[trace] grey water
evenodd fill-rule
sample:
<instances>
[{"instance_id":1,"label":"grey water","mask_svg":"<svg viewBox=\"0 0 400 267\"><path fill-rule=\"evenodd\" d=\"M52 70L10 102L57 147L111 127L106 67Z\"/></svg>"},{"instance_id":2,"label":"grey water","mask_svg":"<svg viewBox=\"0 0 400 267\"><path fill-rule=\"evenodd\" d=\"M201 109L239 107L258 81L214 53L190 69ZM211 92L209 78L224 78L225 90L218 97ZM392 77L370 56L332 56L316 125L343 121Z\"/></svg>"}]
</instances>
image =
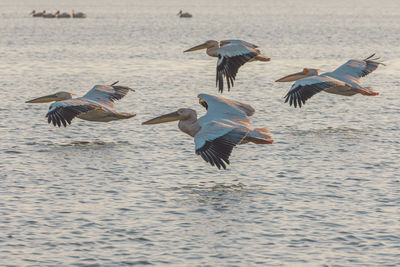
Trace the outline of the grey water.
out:
<instances>
[{"instance_id":1,"label":"grey water","mask_svg":"<svg viewBox=\"0 0 400 267\"><path fill-rule=\"evenodd\" d=\"M126 265L193 266L400 266L400 100L400 4L398 0L328 1L245 1L233 0L209 1L154 1L104 0L96 1L0 0L0 266L122 266ZM275 144L262 146L250 144L236 147L231 155L231 164L225 172L210 166L194 153L194 140L178 130L176 123L142 126L142 121L185 107L195 108L200 116L206 112L198 103L197 93L218 94L215 85L215 58L210 58L202 51L183 54L184 50L210 39L242 39L256 44L272 61L245 64L239 71L234 88L222 96L250 104L257 110L251 120L254 127L269 127ZM358 96L348 97L320 93L311 98L302 109L290 107L282 98L290 87L288 83L274 83L276 79L307 67L330 71L352 58L365 58L375 52L387 64L361 80L362 84L373 88L381 94L375 97ZM118 111L138 113L135 118L107 123L95 123L76 119L66 128L57 128L47 124L45 117L49 104L24 104L26 100L59 91L69 91L80 97L97 84L108 84L117 81L136 90L115 104ZM29 14L33 9L51 12L77 10L88 14L87 19L54 19L32 18ZM181 19L175 15L181 9L193 13L192 19Z\"/></svg>"}]
</instances>

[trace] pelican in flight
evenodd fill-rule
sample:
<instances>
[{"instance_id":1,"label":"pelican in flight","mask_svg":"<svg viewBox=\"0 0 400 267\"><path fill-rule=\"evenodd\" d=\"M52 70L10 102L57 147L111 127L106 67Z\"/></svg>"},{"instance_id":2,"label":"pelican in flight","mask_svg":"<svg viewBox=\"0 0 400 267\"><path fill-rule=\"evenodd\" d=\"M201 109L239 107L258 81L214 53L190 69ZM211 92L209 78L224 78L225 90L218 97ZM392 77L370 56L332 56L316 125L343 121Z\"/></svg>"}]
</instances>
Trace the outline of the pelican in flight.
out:
<instances>
[{"instance_id":1,"label":"pelican in flight","mask_svg":"<svg viewBox=\"0 0 400 267\"><path fill-rule=\"evenodd\" d=\"M183 10L180 10L178 14L176 15L179 16L181 18L191 18L192 16L193 15L187 12L183 12Z\"/></svg>"},{"instance_id":2,"label":"pelican in flight","mask_svg":"<svg viewBox=\"0 0 400 267\"><path fill-rule=\"evenodd\" d=\"M71 18L71 15L65 12L61 13L60 13L59 9L55 14L57 18Z\"/></svg>"},{"instance_id":3,"label":"pelican in flight","mask_svg":"<svg viewBox=\"0 0 400 267\"><path fill-rule=\"evenodd\" d=\"M45 10L41 12L36 13L36 10L34 10L30 13L32 16L33 17L42 17L45 13L46 15L46 11Z\"/></svg>"},{"instance_id":4,"label":"pelican in flight","mask_svg":"<svg viewBox=\"0 0 400 267\"><path fill-rule=\"evenodd\" d=\"M75 18L86 18L87 16L85 13L81 12L76 13L75 10L72 10L72 17Z\"/></svg>"},{"instance_id":5,"label":"pelican in flight","mask_svg":"<svg viewBox=\"0 0 400 267\"><path fill-rule=\"evenodd\" d=\"M255 111L250 105L220 97L206 94L198 94L200 104L207 109L207 114L197 119L196 111L189 108L181 108L174 112L154 118L142 123L144 125L155 124L179 120L178 127L182 132L194 137L196 154L201 156L205 161L216 167L226 169L226 164L229 164L229 158L233 148L237 145L252 142L258 144L272 144L273 142L269 134L268 128L259 128L251 129L249 117L253 115Z\"/></svg>"},{"instance_id":6,"label":"pelican in flight","mask_svg":"<svg viewBox=\"0 0 400 267\"><path fill-rule=\"evenodd\" d=\"M234 81L239 68L247 62L254 61L270 61L270 59L261 53L257 48L259 46L240 40L225 40L221 41L209 40L204 43L183 51L185 52L189 52L207 48L206 54L213 57L218 57L216 73L216 85L221 93L223 92L223 80L225 77L228 88L228 92L234 85Z\"/></svg>"},{"instance_id":7,"label":"pelican in flight","mask_svg":"<svg viewBox=\"0 0 400 267\"><path fill-rule=\"evenodd\" d=\"M379 65L384 65L382 62L376 61L380 58L372 58L376 55L374 54L363 60L357 60L353 59L348 61L344 64L332 72L328 72L318 75L319 69L310 69L306 68L301 72L289 75L279 79L275 82L287 82L296 81L288 92L285 97L285 103L288 102L296 108L297 104L300 108L306 101L314 95L322 91L329 93L347 96L351 96L359 93L368 96L375 96L380 94L369 87L362 87L360 84L360 78L365 76L377 69Z\"/></svg>"},{"instance_id":8,"label":"pelican in flight","mask_svg":"<svg viewBox=\"0 0 400 267\"><path fill-rule=\"evenodd\" d=\"M84 120L100 122L108 122L113 120L128 119L137 115L136 114L120 113L114 111L114 101L123 98L130 90L134 91L133 89L123 86L116 86L116 82L110 85L96 85L82 97L72 99L72 94L68 92L58 92L54 94L41 97L31 100L25 102L28 103L43 103L57 101L50 105L48 113L45 115L48 119L48 124L52 122L54 126L60 127L61 123L65 127L76 117Z\"/></svg>"}]
</instances>

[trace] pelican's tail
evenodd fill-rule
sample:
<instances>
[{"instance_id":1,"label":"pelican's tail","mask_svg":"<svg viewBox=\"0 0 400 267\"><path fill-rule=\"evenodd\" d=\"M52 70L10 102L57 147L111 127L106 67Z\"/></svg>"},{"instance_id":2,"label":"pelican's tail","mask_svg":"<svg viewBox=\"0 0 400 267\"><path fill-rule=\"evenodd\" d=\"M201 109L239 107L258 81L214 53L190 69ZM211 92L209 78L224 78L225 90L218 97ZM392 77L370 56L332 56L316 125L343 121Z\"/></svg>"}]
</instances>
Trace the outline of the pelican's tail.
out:
<instances>
[{"instance_id":1,"label":"pelican's tail","mask_svg":"<svg viewBox=\"0 0 400 267\"><path fill-rule=\"evenodd\" d=\"M270 61L271 59L264 55L260 54L259 54L253 58L256 60L261 61Z\"/></svg>"},{"instance_id":2,"label":"pelican's tail","mask_svg":"<svg viewBox=\"0 0 400 267\"><path fill-rule=\"evenodd\" d=\"M274 142L270 135L269 129L267 128L255 128L248 133L247 138L248 141L251 142L258 144L271 144Z\"/></svg>"},{"instance_id":3,"label":"pelican's tail","mask_svg":"<svg viewBox=\"0 0 400 267\"><path fill-rule=\"evenodd\" d=\"M115 114L118 119L128 119L136 116L136 114L125 113L121 112L122 113L117 113Z\"/></svg>"},{"instance_id":4,"label":"pelican's tail","mask_svg":"<svg viewBox=\"0 0 400 267\"><path fill-rule=\"evenodd\" d=\"M357 89L357 92L363 95L372 96L380 95L379 94L379 93L375 91L370 87L365 87Z\"/></svg>"},{"instance_id":5,"label":"pelican's tail","mask_svg":"<svg viewBox=\"0 0 400 267\"><path fill-rule=\"evenodd\" d=\"M368 92L364 95L374 96L379 95L379 93L375 91L370 87L364 87L363 89L366 91L364 92Z\"/></svg>"}]
</instances>

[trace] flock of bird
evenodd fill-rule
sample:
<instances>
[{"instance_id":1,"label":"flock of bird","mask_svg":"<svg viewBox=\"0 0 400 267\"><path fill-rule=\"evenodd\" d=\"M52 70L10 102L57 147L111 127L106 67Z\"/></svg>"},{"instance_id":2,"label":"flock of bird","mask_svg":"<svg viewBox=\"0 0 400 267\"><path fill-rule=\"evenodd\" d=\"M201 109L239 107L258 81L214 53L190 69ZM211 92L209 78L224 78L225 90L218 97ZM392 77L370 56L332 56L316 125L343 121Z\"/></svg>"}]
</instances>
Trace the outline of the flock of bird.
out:
<instances>
[{"instance_id":1,"label":"flock of bird","mask_svg":"<svg viewBox=\"0 0 400 267\"><path fill-rule=\"evenodd\" d=\"M199 102L207 111L205 115L198 118L195 110L188 108L182 108L170 113L145 121L141 125L149 125L175 121L179 121L178 126L180 130L194 138L195 144L195 152L214 167L226 169L232 149L237 145L244 144L251 142L257 144L273 144L268 128L251 128L249 117L253 115L255 111L250 105L218 96L206 94L198 94ZM284 99L291 105L302 107L309 98L322 91L345 96L351 96L359 93L363 95L374 96L379 95L369 87L362 87L359 80L375 70L380 65L385 65L372 55L362 60L350 60L332 72L319 74L319 69L304 68L303 71L280 78L275 82L294 82ZM120 99L133 90L125 86L118 86L116 82L110 85L96 85L82 97L72 98L72 94L68 92L62 92L37 98L26 102L33 103L56 102L51 104L47 114L48 122L56 126L67 126L76 117L84 120L102 122L132 118L136 114L114 112L113 102ZM218 57L216 72L216 86L222 94L225 80L229 91L234 85L237 73L240 67L247 62L256 61L267 62L271 59L262 54L257 45L241 40L226 40L220 41L210 40L184 51L189 52L204 49L209 56Z\"/></svg>"},{"instance_id":2,"label":"flock of bird","mask_svg":"<svg viewBox=\"0 0 400 267\"><path fill-rule=\"evenodd\" d=\"M59 10L55 13L49 13L44 10L41 12L36 12L36 10L33 10L30 14L34 17L53 18L86 18L87 16L85 13L81 12L76 13L75 10L72 10L72 15L68 13L64 12L62 14Z\"/></svg>"}]
</instances>

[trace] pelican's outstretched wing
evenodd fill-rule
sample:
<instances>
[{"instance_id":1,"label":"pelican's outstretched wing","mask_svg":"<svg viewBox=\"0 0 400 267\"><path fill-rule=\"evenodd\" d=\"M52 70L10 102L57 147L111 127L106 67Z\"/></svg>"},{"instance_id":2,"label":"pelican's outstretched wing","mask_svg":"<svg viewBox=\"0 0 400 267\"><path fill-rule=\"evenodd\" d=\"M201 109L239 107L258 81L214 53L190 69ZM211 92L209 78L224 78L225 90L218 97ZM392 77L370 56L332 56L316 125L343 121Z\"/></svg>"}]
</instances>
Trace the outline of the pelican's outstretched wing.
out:
<instances>
[{"instance_id":1,"label":"pelican's outstretched wing","mask_svg":"<svg viewBox=\"0 0 400 267\"><path fill-rule=\"evenodd\" d=\"M380 58L372 58L376 55L374 54L363 60L355 60L353 59L348 61L344 64L332 72L338 75L342 75L343 76L348 75L358 79L367 75L377 69L379 65L384 65L382 62L376 61Z\"/></svg>"},{"instance_id":2,"label":"pelican's outstretched wing","mask_svg":"<svg viewBox=\"0 0 400 267\"><path fill-rule=\"evenodd\" d=\"M219 42L222 43L223 46L223 43L240 44L241 44L248 47L253 48L257 48L260 46L247 42L248 41L238 40L223 40Z\"/></svg>"},{"instance_id":3,"label":"pelican's outstretched wing","mask_svg":"<svg viewBox=\"0 0 400 267\"><path fill-rule=\"evenodd\" d=\"M310 98L314 95L320 92L329 88L345 86L347 85L344 82L327 76L313 76L306 78L300 79L295 82L289 91L284 97L285 99L285 103L289 101L289 104L292 105L296 108L298 104L301 109L302 104L305 104L305 101Z\"/></svg>"},{"instance_id":4,"label":"pelican's outstretched wing","mask_svg":"<svg viewBox=\"0 0 400 267\"><path fill-rule=\"evenodd\" d=\"M231 119L239 117L248 121L250 120L246 116L251 116L255 113L255 109L251 106L247 104L221 97L207 94L199 94L198 97L199 99L204 101L207 107L207 111L206 117L211 115L216 118L220 119L225 118Z\"/></svg>"},{"instance_id":5,"label":"pelican's outstretched wing","mask_svg":"<svg viewBox=\"0 0 400 267\"><path fill-rule=\"evenodd\" d=\"M226 169L226 164L229 164L229 158L233 148L243 140L248 133L248 129L244 128L235 128L230 125L223 124L218 122L213 121L208 123L201 126L201 130L196 134L194 138L195 142L195 148L196 154L201 156L204 160L214 166L214 165L218 167L218 169L222 168Z\"/></svg>"},{"instance_id":6,"label":"pelican's outstretched wing","mask_svg":"<svg viewBox=\"0 0 400 267\"><path fill-rule=\"evenodd\" d=\"M123 86L118 86L114 85L115 83L112 85L97 85L93 87L90 91L85 94L82 98L90 100L113 107L113 103L115 100L119 100L122 98L131 90L133 91L131 88Z\"/></svg>"},{"instance_id":7,"label":"pelican's outstretched wing","mask_svg":"<svg viewBox=\"0 0 400 267\"><path fill-rule=\"evenodd\" d=\"M77 99L68 99L70 100L58 101L50 105L49 112L45 115L48 119L48 123L52 122L54 126L61 126L61 123L65 128L67 124L71 124L72 119L79 115L98 108L96 105Z\"/></svg>"},{"instance_id":8,"label":"pelican's outstretched wing","mask_svg":"<svg viewBox=\"0 0 400 267\"><path fill-rule=\"evenodd\" d=\"M248 117L254 114L255 110L249 105L217 96L214 96L206 94L199 94L200 103L207 108L207 114L199 119L197 121L201 127L200 131L195 136L195 148L196 154L201 155L204 160L214 166L215 165L219 168L226 168L226 164L229 164L229 157L233 148L243 140L249 132L250 126L250 121Z\"/></svg>"},{"instance_id":9,"label":"pelican's outstretched wing","mask_svg":"<svg viewBox=\"0 0 400 267\"><path fill-rule=\"evenodd\" d=\"M218 56L216 76L216 85L221 93L223 92L223 80L225 76L228 88L230 92L230 88L234 86L234 81L239 68L244 64L249 61L253 58L258 55L258 51L256 49L243 45L239 43L232 43L225 45L221 46L218 50Z\"/></svg>"}]
</instances>

